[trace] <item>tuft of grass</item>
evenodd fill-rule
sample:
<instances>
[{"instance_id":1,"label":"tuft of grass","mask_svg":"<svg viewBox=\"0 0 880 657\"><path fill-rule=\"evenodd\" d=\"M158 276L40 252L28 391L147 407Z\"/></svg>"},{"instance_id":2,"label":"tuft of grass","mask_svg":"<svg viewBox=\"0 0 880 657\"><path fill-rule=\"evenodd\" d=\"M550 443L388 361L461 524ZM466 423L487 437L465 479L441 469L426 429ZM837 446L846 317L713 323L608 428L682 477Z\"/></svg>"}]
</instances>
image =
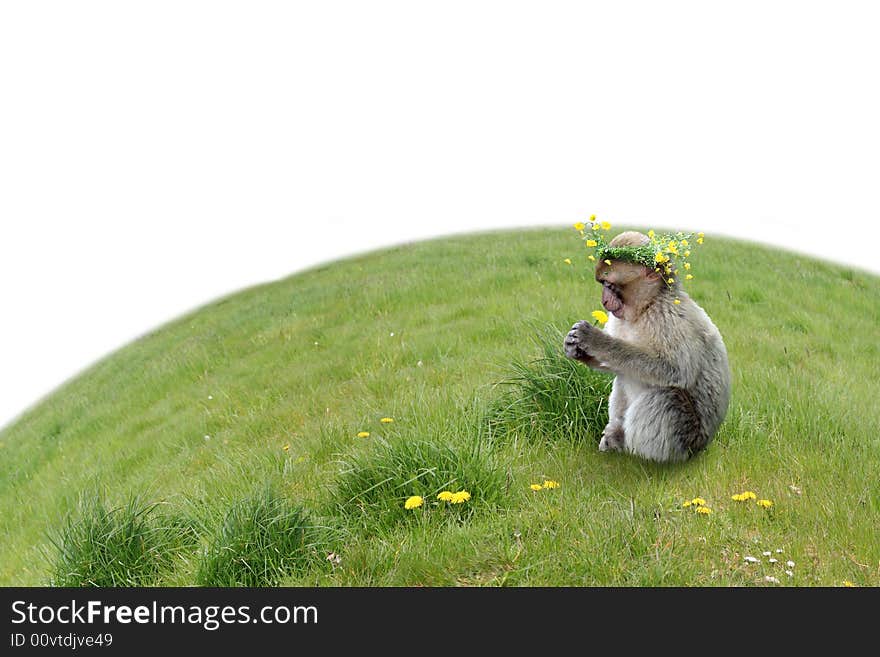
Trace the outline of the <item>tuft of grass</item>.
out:
<instances>
[{"instance_id":1,"label":"tuft of grass","mask_svg":"<svg viewBox=\"0 0 880 657\"><path fill-rule=\"evenodd\" d=\"M52 585L70 587L97 586L147 586L155 583L162 569L168 566L176 553L193 543L192 537L179 519L166 520L154 513L158 504L145 502L141 497L133 496L123 506L109 507L101 493L89 493L81 496L76 514L59 531L49 534L49 540L56 550L52 558Z\"/></svg>"},{"instance_id":2,"label":"tuft of grass","mask_svg":"<svg viewBox=\"0 0 880 657\"><path fill-rule=\"evenodd\" d=\"M195 579L199 585L228 587L239 586L259 587L277 585L282 578L293 574L306 566L310 558L310 527L307 513L269 486L235 503L228 510L221 526L202 556Z\"/></svg>"},{"instance_id":3,"label":"tuft of grass","mask_svg":"<svg viewBox=\"0 0 880 657\"><path fill-rule=\"evenodd\" d=\"M542 355L530 361L514 360L510 366L511 374L499 384L505 388L490 406L487 415L487 425L493 438L502 440L506 437L523 437L530 440L548 441L598 439L608 420L607 401L610 393L612 377L591 369L565 356L562 347L564 336L555 326L548 326L538 332L536 341Z\"/></svg>"},{"instance_id":4,"label":"tuft of grass","mask_svg":"<svg viewBox=\"0 0 880 657\"><path fill-rule=\"evenodd\" d=\"M477 508L502 504L507 488L507 474L487 449L480 434L463 447L454 447L424 440L378 440L368 452L351 456L344 463L333 494L333 503L342 516L371 530L390 528L405 520L430 516L433 520L468 518ZM452 504L436 499L437 494L444 490L470 492L471 500L460 504ZM403 507L407 497L419 495L425 500L421 508L408 510Z\"/></svg>"}]
</instances>

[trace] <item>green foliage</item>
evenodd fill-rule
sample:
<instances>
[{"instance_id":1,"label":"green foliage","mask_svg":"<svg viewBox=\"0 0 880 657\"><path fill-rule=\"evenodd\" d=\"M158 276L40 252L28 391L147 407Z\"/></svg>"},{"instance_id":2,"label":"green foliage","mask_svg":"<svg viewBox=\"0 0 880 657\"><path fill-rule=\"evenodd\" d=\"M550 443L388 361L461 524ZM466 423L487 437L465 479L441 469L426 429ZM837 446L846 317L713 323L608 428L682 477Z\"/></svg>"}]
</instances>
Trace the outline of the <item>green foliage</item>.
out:
<instances>
[{"instance_id":1,"label":"green foliage","mask_svg":"<svg viewBox=\"0 0 880 657\"><path fill-rule=\"evenodd\" d=\"M617 246L615 247L607 246L597 249L596 256L598 260L622 260L634 262L645 266L652 269L657 265L655 261L657 250L653 245L645 245L643 246Z\"/></svg>"},{"instance_id":2,"label":"green foliage","mask_svg":"<svg viewBox=\"0 0 880 657\"><path fill-rule=\"evenodd\" d=\"M260 587L277 585L281 579L294 573L306 565L310 557L310 526L306 513L270 487L266 487L249 497L234 503L228 511L222 524L203 555L196 576L197 584L204 586L233 587L238 586Z\"/></svg>"},{"instance_id":3,"label":"green foliage","mask_svg":"<svg viewBox=\"0 0 880 657\"><path fill-rule=\"evenodd\" d=\"M478 435L462 448L415 439L380 440L366 453L353 455L343 462L333 497L334 503L343 516L370 529L387 528L405 520L413 520L428 515L437 520L451 517L466 518L477 508L498 506L504 499L505 471L498 463ZM453 492L466 491L471 494L471 500L460 504L452 504L435 499L437 494L445 490ZM424 497L424 507L408 510L404 508L405 499L415 495Z\"/></svg>"},{"instance_id":4,"label":"green foliage","mask_svg":"<svg viewBox=\"0 0 880 657\"><path fill-rule=\"evenodd\" d=\"M123 506L109 507L102 494L96 492L82 495L76 513L61 529L49 536L55 551L51 558L53 572L52 584L56 586L80 587L85 586L147 586L156 582L162 568L168 567L175 553L193 543L192 532L180 518L164 518L155 512L157 505L147 503L139 497L132 497Z\"/></svg>"},{"instance_id":5,"label":"green foliage","mask_svg":"<svg viewBox=\"0 0 880 657\"><path fill-rule=\"evenodd\" d=\"M601 224L593 218L590 222L590 228L579 230L581 240L594 250L593 258L598 261L617 260L633 262L653 269L662 267L667 279L676 277L680 262L687 271L690 267L688 260L692 250L703 244L703 233L698 233L696 240L693 233L686 233L681 231L658 234L650 229L645 236L650 240L649 244L633 246L610 246L606 238L606 230L601 228ZM575 228L581 228L578 223Z\"/></svg>"},{"instance_id":6,"label":"green foliage","mask_svg":"<svg viewBox=\"0 0 880 657\"><path fill-rule=\"evenodd\" d=\"M487 422L491 435L499 440L521 437L531 440L555 441L562 440L597 441L608 420L607 402L611 387L611 376L591 369L565 356L562 349L564 334L552 325L540 331L535 338L542 356L529 361L515 360L510 365L511 374L500 384L502 391L491 405L487 414Z\"/></svg>"}]
</instances>

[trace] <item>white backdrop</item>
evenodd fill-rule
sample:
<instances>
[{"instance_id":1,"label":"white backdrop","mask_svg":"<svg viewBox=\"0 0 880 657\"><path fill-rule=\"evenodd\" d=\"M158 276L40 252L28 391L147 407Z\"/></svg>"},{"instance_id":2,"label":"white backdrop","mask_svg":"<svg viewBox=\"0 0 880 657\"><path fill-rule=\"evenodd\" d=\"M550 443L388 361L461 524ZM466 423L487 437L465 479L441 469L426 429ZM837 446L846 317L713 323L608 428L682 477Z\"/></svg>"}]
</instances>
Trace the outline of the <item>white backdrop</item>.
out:
<instances>
[{"instance_id":1,"label":"white backdrop","mask_svg":"<svg viewBox=\"0 0 880 657\"><path fill-rule=\"evenodd\" d=\"M880 273L876 247L880 236L880 105L876 70L880 49L871 3L825 2L457 2L229 2L9 1L0 9L0 426L91 362L154 327L218 296L348 254L431 236L503 227L574 223L594 213L613 222L694 229L749 238L828 258L845 241L848 264Z\"/></svg>"}]
</instances>

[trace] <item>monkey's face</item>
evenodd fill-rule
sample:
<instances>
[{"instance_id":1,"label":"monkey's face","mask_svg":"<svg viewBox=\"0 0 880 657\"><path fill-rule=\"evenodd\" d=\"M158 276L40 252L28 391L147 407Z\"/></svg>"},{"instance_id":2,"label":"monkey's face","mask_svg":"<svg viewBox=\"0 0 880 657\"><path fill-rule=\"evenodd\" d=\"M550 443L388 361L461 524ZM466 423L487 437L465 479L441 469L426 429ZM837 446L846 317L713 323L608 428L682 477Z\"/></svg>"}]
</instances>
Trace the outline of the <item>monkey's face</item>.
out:
<instances>
[{"instance_id":1,"label":"monkey's face","mask_svg":"<svg viewBox=\"0 0 880 657\"><path fill-rule=\"evenodd\" d=\"M596 281L603 285L602 296L602 303L605 309L619 319L624 319L624 311L628 308L640 303L644 297L653 293L660 276L654 271L649 269L643 265L619 260L613 260L610 266L604 262L599 262L596 267L595 275Z\"/></svg>"}]
</instances>

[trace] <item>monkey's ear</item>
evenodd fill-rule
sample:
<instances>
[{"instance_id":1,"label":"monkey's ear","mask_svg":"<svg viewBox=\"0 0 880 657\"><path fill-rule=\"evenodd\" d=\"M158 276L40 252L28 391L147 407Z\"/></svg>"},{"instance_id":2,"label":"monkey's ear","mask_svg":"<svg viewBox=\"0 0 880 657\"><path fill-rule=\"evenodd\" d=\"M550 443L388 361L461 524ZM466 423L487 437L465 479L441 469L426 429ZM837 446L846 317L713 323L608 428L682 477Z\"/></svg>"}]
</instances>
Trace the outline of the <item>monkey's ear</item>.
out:
<instances>
[{"instance_id":1,"label":"monkey's ear","mask_svg":"<svg viewBox=\"0 0 880 657\"><path fill-rule=\"evenodd\" d=\"M660 272L655 269L649 269L645 268L645 278L650 281L655 281L660 279Z\"/></svg>"}]
</instances>

